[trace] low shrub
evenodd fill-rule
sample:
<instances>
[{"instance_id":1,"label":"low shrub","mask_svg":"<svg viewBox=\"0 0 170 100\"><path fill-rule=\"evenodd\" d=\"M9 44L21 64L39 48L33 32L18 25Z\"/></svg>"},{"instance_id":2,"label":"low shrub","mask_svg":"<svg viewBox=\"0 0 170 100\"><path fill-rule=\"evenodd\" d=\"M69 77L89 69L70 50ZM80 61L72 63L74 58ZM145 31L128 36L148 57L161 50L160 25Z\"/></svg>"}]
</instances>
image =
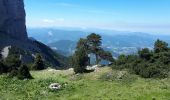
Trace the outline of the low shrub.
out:
<instances>
[{"instance_id":1,"label":"low shrub","mask_svg":"<svg viewBox=\"0 0 170 100\"><path fill-rule=\"evenodd\" d=\"M166 78L168 75L169 70L170 72L170 48L167 47L167 43L163 42L164 41L157 40L155 44L155 46L154 51L149 50L148 48L144 48L144 49L138 51L138 55L130 55L126 56L121 54L112 66L113 69L121 69L119 70L125 69L129 69L131 73L132 72L145 78Z\"/></svg>"},{"instance_id":2,"label":"low shrub","mask_svg":"<svg viewBox=\"0 0 170 100\"><path fill-rule=\"evenodd\" d=\"M32 79L32 77L27 66L25 65L21 65L19 69L17 74L17 78L22 79Z\"/></svg>"}]
</instances>

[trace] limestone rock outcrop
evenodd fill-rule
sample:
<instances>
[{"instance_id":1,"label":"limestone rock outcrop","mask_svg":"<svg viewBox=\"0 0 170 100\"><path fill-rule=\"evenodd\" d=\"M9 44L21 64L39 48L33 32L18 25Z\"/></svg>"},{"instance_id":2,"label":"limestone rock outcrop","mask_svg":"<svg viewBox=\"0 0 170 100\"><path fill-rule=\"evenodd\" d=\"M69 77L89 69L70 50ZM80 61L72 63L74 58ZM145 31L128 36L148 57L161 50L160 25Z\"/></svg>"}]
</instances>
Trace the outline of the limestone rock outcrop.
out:
<instances>
[{"instance_id":1,"label":"limestone rock outcrop","mask_svg":"<svg viewBox=\"0 0 170 100\"><path fill-rule=\"evenodd\" d=\"M31 63L34 59L35 58L31 55L35 55L36 53L40 53L43 57L45 60L45 61L54 66L56 67L54 68L63 67L64 63L63 64L63 60L65 57L58 54L57 54L47 46L35 40L28 38L25 24L26 20L25 19L26 15L24 7L24 0L0 0L0 53L3 53L3 50L7 47L15 47L25 52L21 55L22 57L22 62L25 63ZM4 55L8 54L6 53L6 51Z\"/></svg>"},{"instance_id":2,"label":"limestone rock outcrop","mask_svg":"<svg viewBox=\"0 0 170 100\"><path fill-rule=\"evenodd\" d=\"M0 33L1 33L12 36L13 37L18 39L22 39L24 40L28 38L27 35L25 23L25 16L26 16L24 8L24 1L22 0L0 0Z\"/></svg>"}]
</instances>

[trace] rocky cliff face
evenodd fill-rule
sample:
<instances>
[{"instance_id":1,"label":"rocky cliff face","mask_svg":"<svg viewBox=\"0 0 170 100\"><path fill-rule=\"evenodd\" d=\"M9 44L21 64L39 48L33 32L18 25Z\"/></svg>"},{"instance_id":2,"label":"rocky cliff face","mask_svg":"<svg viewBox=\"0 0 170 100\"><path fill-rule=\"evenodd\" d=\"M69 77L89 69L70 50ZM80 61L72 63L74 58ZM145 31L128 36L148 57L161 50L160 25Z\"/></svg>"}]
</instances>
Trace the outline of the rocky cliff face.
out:
<instances>
[{"instance_id":1,"label":"rocky cliff face","mask_svg":"<svg viewBox=\"0 0 170 100\"><path fill-rule=\"evenodd\" d=\"M27 35L25 23L25 18L24 1L22 0L0 0L0 33L5 33L3 34L9 35L15 38L25 40L27 39Z\"/></svg>"},{"instance_id":2,"label":"rocky cliff face","mask_svg":"<svg viewBox=\"0 0 170 100\"><path fill-rule=\"evenodd\" d=\"M48 47L45 45L35 40L32 40L27 37L26 27L25 22L25 18L24 1L22 0L0 0L0 53L2 53L1 50L5 50L6 52L5 48L9 47L14 47L23 52L20 54L22 58L22 62L25 63L29 63L33 62L34 58L34 56L36 53L40 53L48 64L54 65L56 69L57 67L55 66L61 67L65 66L66 63L63 63L63 61L65 58L66 57L57 54Z\"/></svg>"}]
</instances>

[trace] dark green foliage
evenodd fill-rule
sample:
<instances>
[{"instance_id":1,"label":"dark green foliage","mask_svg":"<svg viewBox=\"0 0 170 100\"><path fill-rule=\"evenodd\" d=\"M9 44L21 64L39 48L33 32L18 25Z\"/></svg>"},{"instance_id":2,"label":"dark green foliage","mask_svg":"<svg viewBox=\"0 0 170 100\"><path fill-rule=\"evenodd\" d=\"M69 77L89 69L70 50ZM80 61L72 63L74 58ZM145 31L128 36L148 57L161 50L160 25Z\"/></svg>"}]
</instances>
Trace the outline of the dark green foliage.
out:
<instances>
[{"instance_id":1,"label":"dark green foliage","mask_svg":"<svg viewBox=\"0 0 170 100\"><path fill-rule=\"evenodd\" d=\"M9 48L9 55L8 53L9 57L11 55L19 55L17 56L21 55L24 55L25 51L14 46L13 46Z\"/></svg>"},{"instance_id":2,"label":"dark green foliage","mask_svg":"<svg viewBox=\"0 0 170 100\"><path fill-rule=\"evenodd\" d=\"M93 33L87 36L87 41L89 45L92 52L95 53L97 52L95 51L101 48L102 41L101 43L101 41L102 39L100 35Z\"/></svg>"},{"instance_id":3,"label":"dark green foliage","mask_svg":"<svg viewBox=\"0 0 170 100\"><path fill-rule=\"evenodd\" d=\"M122 65L126 63L126 59L127 59L125 55L123 55L123 54L119 56L117 61L116 64L118 65Z\"/></svg>"},{"instance_id":4,"label":"dark green foliage","mask_svg":"<svg viewBox=\"0 0 170 100\"><path fill-rule=\"evenodd\" d=\"M18 50L14 47L11 47L9 50L9 55L8 56L4 61L4 63L7 67L7 72L9 73L10 77L14 77L17 76L19 67L20 67L21 63L20 57L18 52L20 51L16 51Z\"/></svg>"},{"instance_id":5,"label":"dark green foliage","mask_svg":"<svg viewBox=\"0 0 170 100\"><path fill-rule=\"evenodd\" d=\"M6 64L8 68L8 72L15 71L13 70L18 70L19 66L20 68L21 62L21 61L18 55L12 54L14 55L11 54L9 55L8 56L5 60L5 66Z\"/></svg>"},{"instance_id":6,"label":"dark green foliage","mask_svg":"<svg viewBox=\"0 0 170 100\"><path fill-rule=\"evenodd\" d=\"M78 41L77 46L77 48L74 55L71 57L71 66L75 67L74 68L74 72L77 73L85 73L86 71L86 67L89 63L88 52L88 47L86 39L82 39L82 38Z\"/></svg>"},{"instance_id":7,"label":"dark green foliage","mask_svg":"<svg viewBox=\"0 0 170 100\"><path fill-rule=\"evenodd\" d=\"M0 53L0 61L2 58L2 54ZM1 53L3 51L0 50Z\"/></svg>"},{"instance_id":8,"label":"dark green foliage","mask_svg":"<svg viewBox=\"0 0 170 100\"><path fill-rule=\"evenodd\" d=\"M77 73L82 73L86 72L86 67L88 64L88 58L89 60L87 53L86 55L86 50L83 48L79 48L75 53L72 58L72 65L74 68L74 72Z\"/></svg>"},{"instance_id":9,"label":"dark green foliage","mask_svg":"<svg viewBox=\"0 0 170 100\"><path fill-rule=\"evenodd\" d=\"M99 63L101 59L106 60L112 62L114 62L114 60L111 53L109 52L104 51L101 47L102 42L101 41L102 39L100 35L93 33L89 35L88 35L86 39L80 38L80 39L77 44L76 48L76 52L75 53L71 58L71 64L74 68L75 73L84 73L86 70L86 66L90 64L90 58L87 56L90 54L94 54L96 57L96 64L100 64Z\"/></svg>"},{"instance_id":10,"label":"dark green foliage","mask_svg":"<svg viewBox=\"0 0 170 100\"><path fill-rule=\"evenodd\" d=\"M131 62L135 62L138 58L138 56L136 55L129 55L127 56L122 54L122 56L121 54L115 62L114 61L113 68L116 69L121 69L119 70L123 69L130 68L132 67L134 63Z\"/></svg>"},{"instance_id":11,"label":"dark green foliage","mask_svg":"<svg viewBox=\"0 0 170 100\"><path fill-rule=\"evenodd\" d=\"M56 52L55 52L47 46L42 43L38 41L34 41L34 43L38 46L36 47L41 48L41 52L37 51L35 52L40 52L38 53L42 54L42 56L44 60L44 64L48 63L46 64L48 65L55 66L59 66L57 67L61 69L66 69L64 68L68 67L68 61L67 57L64 56L59 54Z\"/></svg>"},{"instance_id":12,"label":"dark green foliage","mask_svg":"<svg viewBox=\"0 0 170 100\"><path fill-rule=\"evenodd\" d=\"M27 67L27 66L21 64L21 61L17 55L11 55L13 54L9 55L6 59L5 62L7 66L7 69L4 69L8 71L6 72L8 72L10 77L18 77L20 79L26 79L24 78L30 79L31 77L31 76Z\"/></svg>"},{"instance_id":13,"label":"dark green foliage","mask_svg":"<svg viewBox=\"0 0 170 100\"><path fill-rule=\"evenodd\" d=\"M135 64L134 63L135 67L134 65L132 69L135 73L135 74L139 75L145 78L165 78L167 75L167 71L164 69L160 67L162 66L154 64L153 64L146 62L143 61L139 62Z\"/></svg>"},{"instance_id":14,"label":"dark green foliage","mask_svg":"<svg viewBox=\"0 0 170 100\"><path fill-rule=\"evenodd\" d=\"M157 62L164 64L162 65L166 64L164 65L169 65L170 63L170 52L162 52L158 53L155 53L153 57L154 61Z\"/></svg>"},{"instance_id":15,"label":"dark green foliage","mask_svg":"<svg viewBox=\"0 0 170 100\"><path fill-rule=\"evenodd\" d=\"M148 48L144 48L144 49L138 51L139 57L143 59L148 60L151 58L152 54Z\"/></svg>"},{"instance_id":16,"label":"dark green foliage","mask_svg":"<svg viewBox=\"0 0 170 100\"><path fill-rule=\"evenodd\" d=\"M9 54L7 58L3 61L0 61L0 74L5 73L9 73L9 76L12 77L18 77L19 79L23 79L27 78L27 79L31 78L31 76L27 67L27 66L20 64L22 63L20 58L21 58L20 54L17 48L15 48L11 47L9 50Z\"/></svg>"},{"instance_id":17,"label":"dark green foliage","mask_svg":"<svg viewBox=\"0 0 170 100\"><path fill-rule=\"evenodd\" d=\"M155 53L164 52L168 50L168 43L165 42L158 39L155 43L154 46L154 51Z\"/></svg>"},{"instance_id":18,"label":"dark green foliage","mask_svg":"<svg viewBox=\"0 0 170 100\"><path fill-rule=\"evenodd\" d=\"M35 60L33 66L32 64L32 69L35 70L41 70L45 69L44 63L41 55L40 54L36 54Z\"/></svg>"},{"instance_id":19,"label":"dark green foliage","mask_svg":"<svg viewBox=\"0 0 170 100\"><path fill-rule=\"evenodd\" d=\"M154 52L146 48L143 49L138 51L138 54L140 55L130 55L126 56L124 55L120 55L118 59L115 62L113 66L113 68L120 69L128 69L132 72L145 78L163 78L167 77L167 75L170 70L170 51L167 50L170 48L166 47L169 45L167 43L159 40L158 39L155 43Z\"/></svg>"},{"instance_id":20,"label":"dark green foliage","mask_svg":"<svg viewBox=\"0 0 170 100\"><path fill-rule=\"evenodd\" d=\"M95 54L96 56L96 64L98 64L100 60L99 61L99 56L98 52L102 50L101 46L102 42L101 43L102 39L101 36L97 34L93 33L87 36L87 42L89 46L89 49L87 50L91 51L89 52Z\"/></svg>"},{"instance_id":21,"label":"dark green foliage","mask_svg":"<svg viewBox=\"0 0 170 100\"><path fill-rule=\"evenodd\" d=\"M87 39L80 38L80 39L77 44L76 48L78 49L83 48L88 51L86 51L88 54L89 50L88 52L89 47Z\"/></svg>"},{"instance_id":22,"label":"dark green foliage","mask_svg":"<svg viewBox=\"0 0 170 100\"><path fill-rule=\"evenodd\" d=\"M100 64L99 63L101 59L106 60L112 62L114 62L114 60L111 53L109 52L104 51L101 47L102 42L100 41L102 40L100 35L93 33L89 35L88 35L86 39L81 38L78 42L77 45L75 54L71 57L71 63L74 68L75 73L83 73L87 71L86 68L86 66L90 64L90 58L87 56L90 54L94 54L96 57L96 64Z\"/></svg>"},{"instance_id":23,"label":"dark green foliage","mask_svg":"<svg viewBox=\"0 0 170 100\"><path fill-rule=\"evenodd\" d=\"M18 74L18 69L14 69L9 72L9 77L12 78L17 76Z\"/></svg>"},{"instance_id":24,"label":"dark green foliage","mask_svg":"<svg viewBox=\"0 0 170 100\"><path fill-rule=\"evenodd\" d=\"M114 58L113 58L111 53L107 51L101 50L98 52L99 57L104 60L111 61L109 62L114 62Z\"/></svg>"},{"instance_id":25,"label":"dark green foliage","mask_svg":"<svg viewBox=\"0 0 170 100\"><path fill-rule=\"evenodd\" d=\"M2 63L4 62L0 60L0 74L8 72L7 71L7 66L6 66Z\"/></svg>"},{"instance_id":26,"label":"dark green foliage","mask_svg":"<svg viewBox=\"0 0 170 100\"><path fill-rule=\"evenodd\" d=\"M17 77L20 79L31 79L32 77L27 66L25 65L21 65L18 71Z\"/></svg>"}]
</instances>

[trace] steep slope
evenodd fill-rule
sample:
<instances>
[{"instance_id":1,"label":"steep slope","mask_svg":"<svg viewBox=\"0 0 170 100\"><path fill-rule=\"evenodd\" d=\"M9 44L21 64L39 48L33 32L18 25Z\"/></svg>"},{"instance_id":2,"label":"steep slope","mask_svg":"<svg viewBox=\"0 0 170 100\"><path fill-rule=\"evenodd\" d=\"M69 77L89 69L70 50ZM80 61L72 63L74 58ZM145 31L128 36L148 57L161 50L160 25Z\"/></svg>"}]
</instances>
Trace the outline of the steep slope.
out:
<instances>
[{"instance_id":1,"label":"steep slope","mask_svg":"<svg viewBox=\"0 0 170 100\"><path fill-rule=\"evenodd\" d=\"M77 43L75 41L67 40L61 40L56 42L48 44L47 45L49 46L54 50L57 52L66 56L69 56L73 54L75 50L76 46Z\"/></svg>"},{"instance_id":2,"label":"steep slope","mask_svg":"<svg viewBox=\"0 0 170 100\"><path fill-rule=\"evenodd\" d=\"M76 41L74 40L78 41L80 39L78 38L83 38L87 36L89 32L78 31L74 31L64 30L52 28L28 28L28 35L29 37L33 37L38 40L46 44L52 43L60 40L67 40Z\"/></svg>"},{"instance_id":3,"label":"steep slope","mask_svg":"<svg viewBox=\"0 0 170 100\"><path fill-rule=\"evenodd\" d=\"M33 61L34 57L33 55L37 54L35 53L40 53L46 61L56 67L56 66L60 67L66 65L62 62L66 61L66 58L63 56L56 54L55 52L45 45L35 40L31 39L28 38L26 30L25 19L24 1L22 0L0 0L0 50L8 46L14 46L24 51L25 52L23 56L22 54L23 59L22 57L24 63L28 63Z\"/></svg>"}]
</instances>

